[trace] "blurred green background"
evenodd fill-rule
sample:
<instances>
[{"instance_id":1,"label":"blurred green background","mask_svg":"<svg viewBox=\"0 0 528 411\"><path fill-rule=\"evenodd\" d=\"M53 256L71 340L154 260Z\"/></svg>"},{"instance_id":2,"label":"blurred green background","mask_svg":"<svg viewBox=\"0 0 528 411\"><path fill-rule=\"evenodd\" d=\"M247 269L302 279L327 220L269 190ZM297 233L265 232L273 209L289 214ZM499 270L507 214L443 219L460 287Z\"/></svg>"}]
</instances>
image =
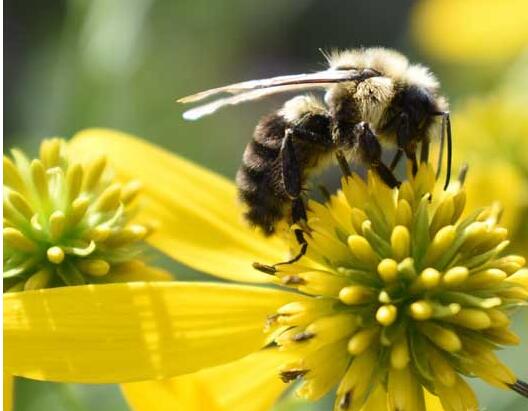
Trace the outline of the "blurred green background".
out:
<instances>
[{"instance_id":1,"label":"blurred green background","mask_svg":"<svg viewBox=\"0 0 528 411\"><path fill-rule=\"evenodd\" d=\"M528 64L524 48L528 43L527 1L442 1L380 0L362 1L314 0L282 1L130 0L7 0L4 5L4 150L16 145L34 154L41 138L57 135L70 138L77 130L89 127L111 127L140 136L233 179L245 145L259 116L275 108L284 99L280 97L229 109L195 123L186 123L181 119L182 107L175 103L175 98L235 81L321 69L324 60L318 49L384 46L398 49L415 61L423 61L438 75L455 111L454 138L466 142L464 152L457 154L458 164L468 155L478 176L480 164L498 161L518 177L518 186L508 188L520 196L501 198L513 211L510 224L515 230L517 248L524 252L528 243L527 204L528 161L513 161L510 150L528 150L527 117L526 113ZM16 384L16 411L74 410L127 410L117 387L43 383L19 379ZM527 402L513 394L475 383L482 406L489 410L525 410ZM525 345L504 351L503 359L524 379L528 379L527 365L528 317L525 313L517 317L516 329L524 337ZM493 97L513 103L512 110L519 110L521 116L503 118L504 127L493 122L494 110L485 111L479 119L470 104L485 106ZM317 410L331 409L331 397L310 406L291 399L279 407L281 411L302 409ZM479 149L489 127L482 125L482 117L490 121L499 142L488 157ZM463 122L481 127L457 134L456 120L457 110ZM496 177L485 172L481 190L490 187ZM504 149L502 132L508 133L510 148ZM188 270L182 275L191 279L198 275Z\"/></svg>"}]
</instances>

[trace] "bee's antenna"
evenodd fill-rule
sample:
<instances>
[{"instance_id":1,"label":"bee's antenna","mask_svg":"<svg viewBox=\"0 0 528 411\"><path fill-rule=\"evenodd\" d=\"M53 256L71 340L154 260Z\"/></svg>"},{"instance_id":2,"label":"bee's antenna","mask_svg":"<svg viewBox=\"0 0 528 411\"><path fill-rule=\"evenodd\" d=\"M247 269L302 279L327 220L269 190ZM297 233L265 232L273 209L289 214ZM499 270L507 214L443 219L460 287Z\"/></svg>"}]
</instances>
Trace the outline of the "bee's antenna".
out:
<instances>
[{"instance_id":1,"label":"bee's antenna","mask_svg":"<svg viewBox=\"0 0 528 411\"><path fill-rule=\"evenodd\" d=\"M452 141L451 124L449 111L445 113L447 134L447 162L446 177L444 186L444 190L446 190L450 182L452 163Z\"/></svg>"},{"instance_id":2,"label":"bee's antenna","mask_svg":"<svg viewBox=\"0 0 528 411\"><path fill-rule=\"evenodd\" d=\"M437 170L436 175L436 179L438 179L441 173L443 160L444 150L446 139L447 136L447 162L446 177L444 185L444 190L446 190L450 182L451 175L452 161L452 137L450 117L450 112L434 112L433 115L442 116L441 133L440 149L438 157Z\"/></svg>"},{"instance_id":3,"label":"bee's antenna","mask_svg":"<svg viewBox=\"0 0 528 411\"><path fill-rule=\"evenodd\" d=\"M442 114L438 113L434 113L434 115L442 115L441 130L440 148L439 149L437 164L437 169L435 179L436 177L437 181L441 174L443 158L445 146L445 137L446 125L445 116Z\"/></svg>"}]
</instances>

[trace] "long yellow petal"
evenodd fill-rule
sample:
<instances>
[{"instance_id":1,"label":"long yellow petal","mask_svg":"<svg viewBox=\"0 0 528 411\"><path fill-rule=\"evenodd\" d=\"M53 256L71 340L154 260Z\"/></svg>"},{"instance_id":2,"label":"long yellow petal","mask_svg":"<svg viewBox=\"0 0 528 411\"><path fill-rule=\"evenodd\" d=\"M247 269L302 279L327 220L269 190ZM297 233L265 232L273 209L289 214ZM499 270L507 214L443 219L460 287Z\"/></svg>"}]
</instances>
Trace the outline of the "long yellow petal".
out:
<instances>
[{"instance_id":1,"label":"long yellow petal","mask_svg":"<svg viewBox=\"0 0 528 411\"><path fill-rule=\"evenodd\" d=\"M3 411L11 411L13 406L13 393L14 377L4 371L3 376Z\"/></svg>"},{"instance_id":2,"label":"long yellow petal","mask_svg":"<svg viewBox=\"0 0 528 411\"><path fill-rule=\"evenodd\" d=\"M123 384L122 389L129 404L134 411L212 411L267 411L288 386L279 379L279 369L282 364L292 361L291 354L280 352L276 349L265 349L249 355L241 359L231 363L200 371L196 373L167 380Z\"/></svg>"},{"instance_id":3,"label":"long yellow petal","mask_svg":"<svg viewBox=\"0 0 528 411\"><path fill-rule=\"evenodd\" d=\"M242 209L237 200L236 189L233 183L219 175L134 137L116 131L101 129L90 129L78 133L70 143L70 150L73 157L83 161L98 155L106 155L120 178L127 179L139 179L143 186L141 208L141 215L155 222L156 231L147 239L150 243L175 259L198 270L232 280L254 282L269 282L270 277L251 268L254 261L270 264L285 260L287 248L281 240L266 238L247 226L242 217Z\"/></svg>"},{"instance_id":4,"label":"long yellow petal","mask_svg":"<svg viewBox=\"0 0 528 411\"><path fill-rule=\"evenodd\" d=\"M280 306L303 297L295 294L272 289L249 286L218 284L174 282L137 282L60 288L4 294L4 369L11 374L41 380L87 383L114 383L168 378L235 360L257 350L265 344L264 324L268 315L274 313Z\"/></svg>"}]
</instances>

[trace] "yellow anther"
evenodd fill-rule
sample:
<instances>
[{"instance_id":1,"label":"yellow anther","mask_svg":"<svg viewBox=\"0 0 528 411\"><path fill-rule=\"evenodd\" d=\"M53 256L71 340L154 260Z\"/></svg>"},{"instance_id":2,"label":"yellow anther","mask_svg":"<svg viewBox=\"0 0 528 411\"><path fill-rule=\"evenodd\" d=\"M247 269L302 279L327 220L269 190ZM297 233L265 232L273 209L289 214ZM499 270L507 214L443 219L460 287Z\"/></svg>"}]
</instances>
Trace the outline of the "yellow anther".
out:
<instances>
[{"instance_id":1,"label":"yellow anther","mask_svg":"<svg viewBox=\"0 0 528 411\"><path fill-rule=\"evenodd\" d=\"M115 183L105 189L101 194L97 200L95 207L96 210L103 212L109 212L114 210L118 207L120 203L121 191L121 184Z\"/></svg>"},{"instance_id":2,"label":"yellow anther","mask_svg":"<svg viewBox=\"0 0 528 411\"><path fill-rule=\"evenodd\" d=\"M507 278L507 274L503 271L495 268L491 268L474 274L469 277L466 281L464 285L465 288L491 288L496 285L500 283Z\"/></svg>"},{"instance_id":3,"label":"yellow anther","mask_svg":"<svg viewBox=\"0 0 528 411\"><path fill-rule=\"evenodd\" d=\"M412 317L417 320L422 321L427 320L431 318L433 313L433 308L431 304L427 301L423 300L418 301L414 302L409 306L409 312Z\"/></svg>"},{"instance_id":4,"label":"yellow anther","mask_svg":"<svg viewBox=\"0 0 528 411\"><path fill-rule=\"evenodd\" d=\"M140 191L142 187L141 183L140 182L136 180L132 180L124 185L121 192L121 201L125 204L127 204L134 200L134 199Z\"/></svg>"},{"instance_id":5,"label":"yellow anther","mask_svg":"<svg viewBox=\"0 0 528 411\"><path fill-rule=\"evenodd\" d=\"M457 334L453 331L439 325L429 322L419 323L419 329L436 345L444 350L448 352L454 352L458 351L462 348L462 344Z\"/></svg>"},{"instance_id":6,"label":"yellow anther","mask_svg":"<svg viewBox=\"0 0 528 411\"><path fill-rule=\"evenodd\" d=\"M3 239L5 244L17 250L24 252L32 252L37 249L37 245L31 240L25 236L22 232L15 228L9 227L5 227L3 230Z\"/></svg>"},{"instance_id":7,"label":"yellow anther","mask_svg":"<svg viewBox=\"0 0 528 411\"><path fill-rule=\"evenodd\" d=\"M29 279L25 282L24 287L25 290L35 290L45 288L47 287L51 279L51 272L46 269L42 269L29 277Z\"/></svg>"},{"instance_id":8,"label":"yellow anther","mask_svg":"<svg viewBox=\"0 0 528 411\"><path fill-rule=\"evenodd\" d=\"M452 221L454 222L461 216L465 206L466 200L466 194L464 190L459 190L454 196L453 198L455 209Z\"/></svg>"},{"instance_id":9,"label":"yellow anther","mask_svg":"<svg viewBox=\"0 0 528 411\"><path fill-rule=\"evenodd\" d=\"M54 246L47 249L47 257L49 261L55 264L61 264L65 258L65 254L63 250L58 246Z\"/></svg>"},{"instance_id":10,"label":"yellow anther","mask_svg":"<svg viewBox=\"0 0 528 411\"><path fill-rule=\"evenodd\" d=\"M378 265L377 269L378 273L385 283L389 283L395 281L398 277L398 265L396 261L392 259L388 258L382 260Z\"/></svg>"},{"instance_id":11,"label":"yellow anther","mask_svg":"<svg viewBox=\"0 0 528 411\"><path fill-rule=\"evenodd\" d=\"M99 180L106 166L106 157L99 157L90 163L87 167L83 182L82 189L84 191L91 191L99 182Z\"/></svg>"},{"instance_id":12,"label":"yellow anther","mask_svg":"<svg viewBox=\"0 0 528 411\"><path fill-rule=\"evenodd\" d=\"M486 314L487 314L491 321L491 327L505 327L509 326L511 322L507 314L500 310L501 309L492 308L486 310Z\"/></svg>"},{"instance_id":13,"label":"yellow anther","mask_svg":"<svg viewBox=\"0 0 528 411\"><path fill-rule=\"evenodd\" d=\"M406 279L415 279L417 276L415 269L414 262L413 258L409 257L408 257L404 259L398 264L398 269L399 275Z\"/></svg>"},{"instance_id":14,"label":"yellow anther","mask_svg":"<svg viewBox=\"0 0 528 411\"><path fill-rule=\"evenodd\" d=\"M73 201L71 205L71 209L67 216L68 222L67 220L68 225L72 226L78 224L85 215L87 210L90 203L87 197L79 197Z\"/></svg>"},{"instance_id":15,"label":"yellow anther","mask_svg":"<svg viewBox=\"0 0 528 411\"><path fill-rule=\"evenodd\" d=\"M455 206L453 198L449 196L440 203L434 215L430 224L430 235L433 236L443 227L451 224L453 220L453 216L455 212Z\"/></svg>"},{"instance_id":16,"label":"yellow anther","mask_svg":"<svg viewBox=\"0 0 528 411\"><path fill-rule=\"evenodd\" d=\"M310 271L299 274L299 276L303 283L298 286L299 291L319 296L334 297L338 296L341 289L349 284L349 280L343 277L320 271Z\"/></svg>"},{"instance_id":17,"label":"yellow anther","mask_svg":"<svg viewBox=\"0 0 528 411\"><path fill-rule=\"evenodd\" d=\"M356 259L363 263L370 265L377 265L379 260L369 243L363 236L357 235L352 235L348 237L348 245L351 252Z\"/></svg>"},{"instance_id":18,"label":"yellow anther","mask_svg":"<svg viewBox=\"0 0 528 411\"><path fill-rule=\"evenodd\" d=\"M61 140L58 138L53 138L44 141L40 146L40 151L39 155L43 165L47 168L55 167L59 165L61 145Z\"/></svg>"},{"instance_id":19,"label":"yellow anther","mask_svg":"<svg viewBox=\"0 0 528 411\"><path fill-rule=\"evenodd\" d=\"M41 161L37 160L32 160L30 167L31 176L33 184L37 192L41 199L45 202L47 201L49 196L48 187L48 182L45 169Z\"/></svg>"},{"instance_id":20,"label":"yellow anther","mask_svg":"<svg viewBox=\"0 0 528 411\"><path fill-rule=\"evenodd\" d=\"M94 241L97 242L106 240L110 235L112 231L111 228L106 225L102 224L95 227L90 231L89 235L89 239Z\"/></svg>"},{"instance_id":21,"label":"yellow anther","mask_svg":"<svg viewBox=\"0 0 528 411\"><path fill-rule=\"evenodd\" d=\"M450 287L454 287L459 285L465 282L469 275L469 270L465 267L459 266L461 267L454 267L450 269L444 274L443 278L443 282L446 286Z\"/></svg>"},{"instance_id":22,"label":"yellow anther","mask_svg":"<svg viewBox=\"0 0 528 411\"><path fill-rule=\"evenodd\" d=\"M505 279L505 281L506 281L518 284L528 289L528 269L524 268L519 270Z\"/></svg>"},{"instance_id":23,"label":"yellow anther","mask_svg":"<svg viewBox=\"0 0 528 411\"><path fill-rule=\"evenodd\" d=\"M381 325L386 326L393 324L397 317L397 307L391 304L389 305L384 305L379 307L376 313L376 319Z\"/></svg>"},{"instance_id":24,"label":"yellow anther","mask_svg":"<svg viewBox=\"0 0 528 411\"><path fill-rule=\"evenodd\" d=\"M390 359L392 367L396 369L404 369L408 364L410 360L409 351L408 347L407 340L404 335L404 337L397 341L393 346L391 350L391 354Z\"/></svg>"},{"instance_id":25,"label":"yellow anther","mask_svg":"<svg viewBox=\"0 0 528 411\"><path fill-rule=\"evenodd\" d=\"M512 331L505 327L490 328L484 331L485 335L491 338L495 343L507 345L518 345L520 342L520 337Z\"/></svg>"},{"instance_id":26,"label":"yellow anther","mask_svg":"<svg viewBox=\"0 0 528 411\"><path fill-rule=\"evenodd\" d=\"M403 226L410 227L412 222L412 217L413 213L410 204L404 199L398 200L396 211L395 220L395 224Z\"/></svg>"},{"instance_id":27,"label":"yellow anther","mask_svg":"<svg viewBox=\"0 0 528 411\"><path fill-rule=\"evenodd\" d=\"M436 288L439 284L441 279L441 275L439 271L433 268L426 268L416 279L413 283L410 288L411 292L416 292L424 289L429 290Z\"/></svg>"},{"instance_id":28,"label":"yellow anther","mask_svg":"<svg viewBox=\"0 0 528 411\"><path fill-rule=\"evenodd\" d=\"M385 290L381 290L378 295L378 301L383 304L390 304L392 301L390 294Z\"/></svg>"},{"instance_id":29,"label":"yellow anther","mask_svg":"<svg viewBox=\"0 0 528 411\"><path fill-rule=\"evenodd\" d=\"M460 250L464 249L469 250L480 241L485 237L488 231L488 227L486 223L480 222L472 222L469 226L465 228L463 235L464 235L464 242Z\"/></svg>"},{"instance_id":30,"label":"yellow anther","mask_svg":"<svg viewBox=\"0 0 528 411\"><path fill-rule=\"evenodd\" d=\"M349 314L339 314L337 315L333 315L320 318L316 320L307 327L305 331L316 336L318 342L326 344L340 340L354 333L359 325L359 319L357 316Z\"/></svg>"},{"instance_id":31,"label":"yellow anther","mask_svg":"<svg viewBox=\"0 0 528 411\"><path fill-rule=\"evenodd\" d=\"M456 229L453 225L449 225L441 228L435 235L427 251L425 259L425 265L432 265L441 258L452 245L456 237Z\"/></svg>"},{"instance_id":32,"label":"yellow anther","mask_svg":"<svg viewBox=\"0 0 528 411\"><path fill-rule=\"evenodd\" d=\"M66 219L64 213L58 210L52 213L49 218L49 228L52 239L56 240L60 238L64 231Z\"/></svg>"},{"instance_id":33,"label":"yellow anther","mask_svg":"<svg viewBox=\"0 0 528 411\"><path fill-rule=\"evenodd\" d=\"M513 274L524 266L525 266L526 262L525 258L517 255L510 255L501 258L494 262L495 268L501 269L509 275Z\"/></svg>"},{"instance_id":34,"label":"yellow anther","mask_svg":"<svg viewBox=\"0 0 528 411\"><path fill-rule=\"evenodd\" d=\"M83 175L83 171L82 166L78 164L74 164L69 167L66 173L66 180L67 198L68 202L74 201L79 195L81 191L82 185Z\"/></svg>"},{"instance_id":35,"label":"yellow anther","mask_svg":"<svg viewBox=\"0 0 528 411\"><path fill-rule=\"evenodd\" d=\"M402 260L410 255L410 233L406 226L398 225L393 230L391 236L391 246L393 254L393 258L397 261L401 261Z\"/></svg>"},{"instance_id":36,"label":"yellow anther","mask_svg":"<svg viewBox=\"0 0 528 411\"><path fill-rule=\"evenodd\" d=\"M366 303L370 301L374 298L374 294L372 290L363 286L356 285L352 286L343 287L339 293L339 298L344 304L351 305L357 305Z\"/></svg>"},{"instance_id":37,"label":"yellow anther","mask_svg":"<svg viewBox=\"0 0 528 411\"><path fill-rule=\"evenodd\" d=\"M34 213L34 211L31 206L23 196L17 192L13 191L9 191L8 200L15 209L27 219L30 220Z\"/></svg>"},{"instance_id":38,"label":"yellow anther","mask_svg":"<svg viewBox=\"0 0 528 411\"><path fill-rule=\"evenodd\" d=\"M21 176L19 171L15 164L7 157L3 155L3 184L23 194L25 193L26 187L24 181Z\"/></svg>"},{"instance_id":39,"label":"yellow anther","mask_svg":"<svg viewBox=\"0 0 528 411\"><path fill-rule=\"evenodd\" d=\"M107 261L100 259L80 259L77 263L77 267L84 273L93 276L98 276L96 277L104 276L108 273L110 269L110 265Z\"/></svg>"},{"instance_id":40,"label":"yellow anther","mask_svg":"<svg viewBox=\"0 0 528 411\"><path fill-rule=\"evenodd\" d=\"M490 318L485 311L476 309L463 308L455 315L451 317L445 319L450 322L466 328L474 330L478 330L485 329L490 327L492 323Z\"/></svg>"},{"instance_id":41,"label":"yellow anther","mask_svg":"<svg viewBox=\"0 0 528 411\"><path fill-rule=\"evenodd\" d=\"M352 223L352 225L356 233L361 233L362 231L362 226L363 222L367 220L368 218L364 211L358 208L352 208L350 211L350 216Z\"/></svg>"},{"instance_id":42,"label":"yellow anther","mask_svg":"<svg viewBox=\"0 0 528 411\"><path fill-rule=\"evenodd\" d=\"M375 327L365 329L357 332L351 337L348 343L348 350L350 354L356 356L364 352L369 346L373 341L378 334L379 329Z\"/></svg>"},{"instance_id":43,"label":"yellow anther","mask_svg":"<svg viewBox=\"0 0 528 411\"><path fill-rule=\"evenodd\" d=\"M398 197L399 200L404 200L410 205L414 204L415 201L414 190L410 182L408 181L404 181L401 185L399 190Z\"/></svg>"}]
</instances>

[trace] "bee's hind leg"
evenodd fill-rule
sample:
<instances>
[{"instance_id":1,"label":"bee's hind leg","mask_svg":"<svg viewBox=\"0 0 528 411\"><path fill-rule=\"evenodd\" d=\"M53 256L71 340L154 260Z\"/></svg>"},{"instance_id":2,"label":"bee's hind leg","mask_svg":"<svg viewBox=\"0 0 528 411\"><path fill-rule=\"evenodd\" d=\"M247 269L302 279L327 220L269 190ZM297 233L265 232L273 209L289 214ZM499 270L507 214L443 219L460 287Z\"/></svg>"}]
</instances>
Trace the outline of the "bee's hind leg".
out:
<instances>
[{"instance_id":1,"label":"bee's hind leg","mask_svg":"<svg viewBox=\"0 0 528 411\"><path fill-rule=\"evenodd\" d=\"M274 265L266 265L257 262L253 263L253 267L258 270L267 274L276 274L278 266L292 264L300 260L306 253L308 248L308 244L304 235L304 230L300 228L296 228L294 231L295 238L300 246L298 253L292 258L286 261L273 264ZM306 222L306 211L304 203L301 197L292 200L292 219L293 223Z\"/></svg>"},{"instance_id":2,"label":"bee's hind leg","mask_svg":"<svg viewBox=\"0 0 528 411\"><path fill-rule=\"evenodd\" d=\"M306 225L307 220L306 209L304 202L301 196L302 188L302 173L296 156L293 142L294 130L286 129L280 152L282 179L285 191L292 203L291 215L293 224ZM271 266L258 263L254 263L253 267L258 270L270 274L274 274L277 270L276 266L292 264L301 259L307 253L308 244L304 236L304 230L300 228L296 228L294 232L296 239L300 246L300 249L296 256L286 261L274 264Z\"/></svg>"}]
</instances>

